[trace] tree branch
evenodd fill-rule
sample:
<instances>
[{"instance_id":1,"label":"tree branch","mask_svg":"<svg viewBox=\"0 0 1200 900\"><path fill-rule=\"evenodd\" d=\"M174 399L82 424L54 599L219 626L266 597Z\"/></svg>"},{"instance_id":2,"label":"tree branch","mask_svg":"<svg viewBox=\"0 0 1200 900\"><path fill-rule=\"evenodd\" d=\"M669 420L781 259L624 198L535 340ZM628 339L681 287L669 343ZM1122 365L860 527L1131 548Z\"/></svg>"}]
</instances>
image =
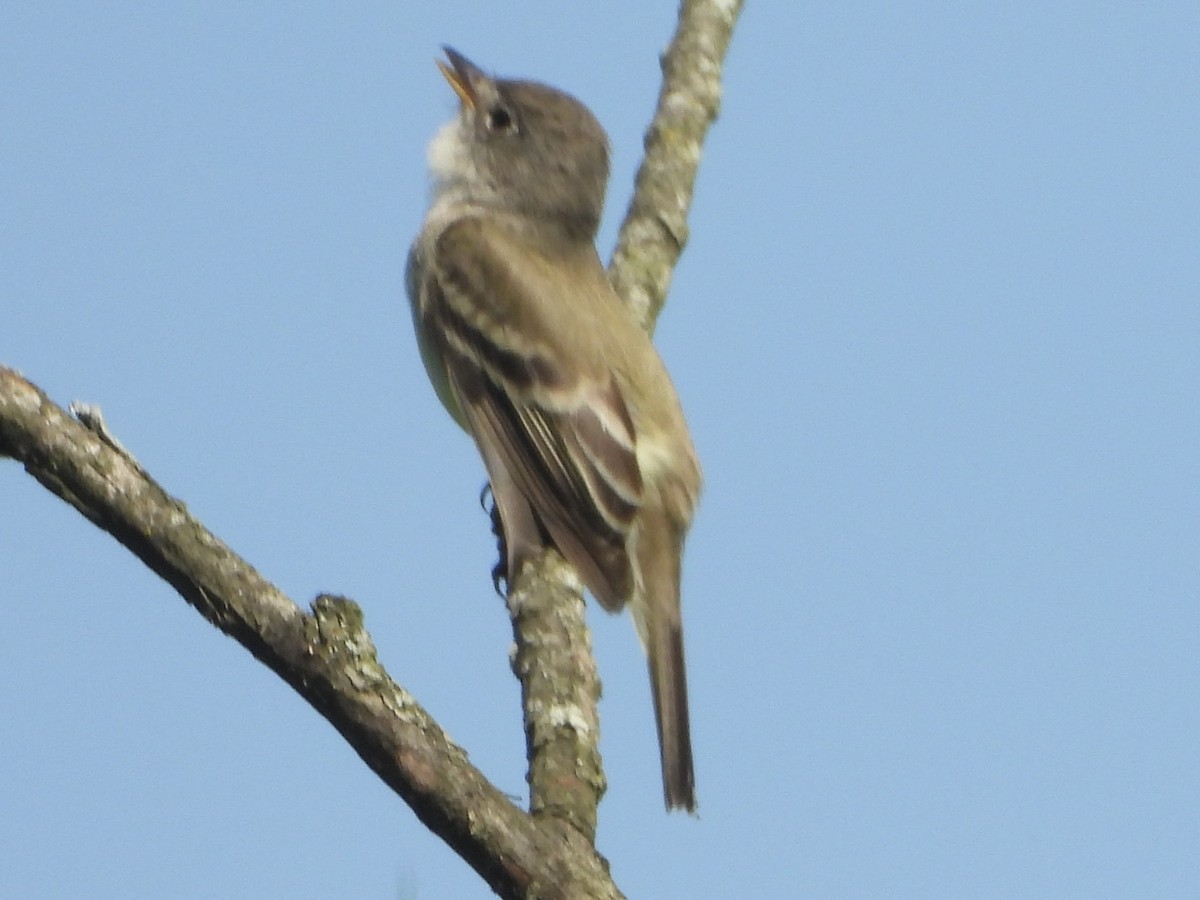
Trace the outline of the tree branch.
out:
<instances>
[{"instance_id":1,"label":"tree branch","mask_svg":"<svg viewBox=\"0 0 1200 900\"><path fill-rule=\"evenodd\" d=\"M597 806L606 786L599 754L599 719L596 707L600 689L583 612L582 584L552 550L526 566L508 596L517 649L513 667L521 682L531 795L531 813L560 819L594 840ZM664 304L672 273L687 240L687 220L704 137L718 114L721 70L734 25L744 0L682 0L676 33L662 59L664 78L655 114L645 136L645 155L608 272L616 290L650 331Z\"/></svg>"},{"instance_id":2,"label":"tree branch","mask_svg":"<svg viewBox=\"0 0 1200 900\"><path fill-rule=\"evenodd\" d=\"M534 816L547 816L572 826L594 843L598 803L606 787L598 749L600 684L591 650L580 581L573 570L557 552L549 551L524 566L507 598L517 646L512 665L522 685L522 701L529 763L530 811Z\"/></svg>"},{"instance_id":3,"label":"tree branch","mask_svg":"<svg viewBox=\"0 0 1200 900\"><path fill-rule=\"evenodd\" d=\"M411 806L423 823L455 849L502 897L619 897L603 862L582 832L550 826L525 814L489 783L411 695L387 675L363 626L361 610L351 601L325 595L317 598L310 614L302 610L188 513L185 506L167 493L107 434L81 424L15 371L0 366L0 455L17 459L33 477L119 541L171 585L207 619L285 680L342 734L365 762Z\"/></svg>"},{"instance_id":4,"label":"tree branch","mask_svg":"<svg viewBox=\"0 0 1200 900\"><path fill-rule=\"evenodd\" d=\"M635 180L635 191L618 236L618 242L609 266L609 276L618 294L633 308L639 319L650 332L664 304L675 267L690 235L687 222L704 139L719 112L722 68L734 26L742 8L744 0L682 0L676 33L661 60L664 77L655 114L644 138L645 155Z\"/></svg>"},{"instance_id":5,"label":"tree branch","mask_svg":"<svg viewBox=\"0 0 1200 900\"><path fill-rule=\"evenodd\" d=\"M687 220L704 137L718 113L723 59L744 0L682 0L676 33L662 59L664 78L655 114L645 136L646 153L608 272L620 297L630 304L649 331L664 305L672 274L687 239ZM519 580L508 597L517 648L514 669L521 681L528 755L532 813L556 816L594 839L597 805L606 787L598 751L599 723L596 704L600 689L583 614L582 588L576 575L551 551L526 568L536 572L527 583Z\"/></svg>"}]
</instances>

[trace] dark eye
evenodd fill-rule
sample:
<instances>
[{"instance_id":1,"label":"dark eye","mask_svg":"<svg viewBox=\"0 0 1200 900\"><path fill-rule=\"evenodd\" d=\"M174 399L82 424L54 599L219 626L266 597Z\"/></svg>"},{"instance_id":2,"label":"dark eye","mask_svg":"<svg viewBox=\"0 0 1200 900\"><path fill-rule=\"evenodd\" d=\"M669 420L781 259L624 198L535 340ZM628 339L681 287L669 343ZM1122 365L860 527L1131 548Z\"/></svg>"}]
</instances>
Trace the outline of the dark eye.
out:
<instances>
[{"instance_id":1,"label":"dark eye","mask_svg":"<svg viewBox=\"0 0 1200 900\"><path fill-rule=\"evenodd\" d=\"M487 124L490 131L506 131L515 130L515 124L511 115L507 110L500 106L495 106L488 111L487 118Z\"/></svg>"}]
</instances>

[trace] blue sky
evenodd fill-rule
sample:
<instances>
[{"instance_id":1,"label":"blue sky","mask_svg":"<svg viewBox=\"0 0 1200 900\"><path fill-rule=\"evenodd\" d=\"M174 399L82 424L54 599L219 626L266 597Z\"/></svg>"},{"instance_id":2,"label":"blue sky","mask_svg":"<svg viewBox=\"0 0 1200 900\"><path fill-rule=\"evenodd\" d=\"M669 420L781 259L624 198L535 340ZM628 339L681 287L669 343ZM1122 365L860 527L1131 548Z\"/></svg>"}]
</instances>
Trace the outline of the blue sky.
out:
<instances>
[{"instance_id":1,"label":"blue sky","mask_svg":"<svg viewBox=\"0 0 1200 900\"><path fill-rule=\"evenodd\" d=\"M722 115L705 150L688 244L657 337L692 422L708 484L686 557L684 593L701 818L664 815L644 662L629 621L590 611L604 692L602 749L610 782L598 838L620 886L633 897L1189 897L1200 891L1200 253L1200 8L1193 3L928 4L751 2L730 50ZM476 501L483 469L425 384L402 295L404 257L426 206L425 144L456 103L432 62L446 42L495 72L548 80L586 100L611 133L615 164L600 252L607 256L630 189L676 4L356 4L118 4L8 4L0 18L0 355L59 400L99 403L114 431L165 487L300 604L327 590L357 599L385 662L505 791L524 796L523 744L506 615L487 578L495 550ZM0 711L0 895L30 898L485 897L489 892L294 694L118 546L10 464L0 466Z\"/></svg>"}]
</instances>

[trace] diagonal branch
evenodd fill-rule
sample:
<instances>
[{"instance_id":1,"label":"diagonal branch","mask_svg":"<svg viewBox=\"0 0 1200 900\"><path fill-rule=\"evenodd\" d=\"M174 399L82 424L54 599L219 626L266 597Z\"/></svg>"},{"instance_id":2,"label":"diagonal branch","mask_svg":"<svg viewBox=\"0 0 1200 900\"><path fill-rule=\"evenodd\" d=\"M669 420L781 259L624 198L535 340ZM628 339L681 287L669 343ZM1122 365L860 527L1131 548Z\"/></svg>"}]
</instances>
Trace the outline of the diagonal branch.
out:
<instances>
[{"instance_id":1,"label":"diagonal branch","mask_svg":"<svg viewBox=\"0 0 1200 900\"><path fill-rule=\"evenodd\" d=\"M189 514L184 504L167 494L114 440L78 422L15 371L0 366L0 455L17 459L34 478L120 542L171 585L212 624L239 642L301 695L342 734L368 765L411 806L423 823L455 849L502 896L618 896L601 860L580 832L548 826L520 810L491 785L408 692L392 680L377 659L358 606L342 598L319 596L307 614Z\"/></svg>"},{"instance_id":2,"label":"diagonal branch","mask_svg":"<svg viewBox=\"0 0 1200 900\"><path fill-rule=\"evenodd\" d=\"M744 0L682 0L676 33L661 60L664 77L654 117L644 137L645 155L636 177L635 191L626 214L608 272L618 294L633 308L640 321L651 331L666 299L674 269L688 239L688 217L704 139L719 112L722 68L734 26L742 8Z\"/></svg>"}]
</instances>

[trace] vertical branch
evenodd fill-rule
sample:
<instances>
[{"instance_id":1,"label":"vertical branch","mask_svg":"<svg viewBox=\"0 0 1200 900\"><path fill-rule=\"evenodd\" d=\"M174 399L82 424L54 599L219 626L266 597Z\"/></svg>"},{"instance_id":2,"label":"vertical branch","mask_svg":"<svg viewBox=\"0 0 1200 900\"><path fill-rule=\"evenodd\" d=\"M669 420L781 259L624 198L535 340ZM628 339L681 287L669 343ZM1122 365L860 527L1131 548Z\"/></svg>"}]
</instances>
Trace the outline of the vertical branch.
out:
<instances>
[{"instance_id":1,"label":"vertical branch","mask_svg":"<svg viewBox=\"0 0 1200 900\"><path fill-rule=\"evenodd\" d=\"M598 749L599 721L596 705L601 690L584 617L582 590L577 577L555 552L547 553L523 567L507 598L516 642L514 670L521 682L532 814L567 823L594 842L597 805L606 787ZM655 114L645 136L645 154L608 273L616 289L650 331L664 303L673 270L687 241L687 220L704 139L719 110L722 64L743 0L682 0L676 32L662 60L664 78Z\"/></svg>"},{"instance_id":2,"label":"vertical branch","mask_svg":"<svg viewBox=\"0 0 1200 900\"><path fill-rule=\"evenodd\" d=\"M601 690L586 624L581 582L570 567L557 553L550 551L523 566L507 598L517 646L512 666L522 685L522 703L529 764L530 812L536 817L546 816L568 823L594 843L598 803L606 787L599 752L599 720L597 704Z\"/></svg>"}]
</instances>

